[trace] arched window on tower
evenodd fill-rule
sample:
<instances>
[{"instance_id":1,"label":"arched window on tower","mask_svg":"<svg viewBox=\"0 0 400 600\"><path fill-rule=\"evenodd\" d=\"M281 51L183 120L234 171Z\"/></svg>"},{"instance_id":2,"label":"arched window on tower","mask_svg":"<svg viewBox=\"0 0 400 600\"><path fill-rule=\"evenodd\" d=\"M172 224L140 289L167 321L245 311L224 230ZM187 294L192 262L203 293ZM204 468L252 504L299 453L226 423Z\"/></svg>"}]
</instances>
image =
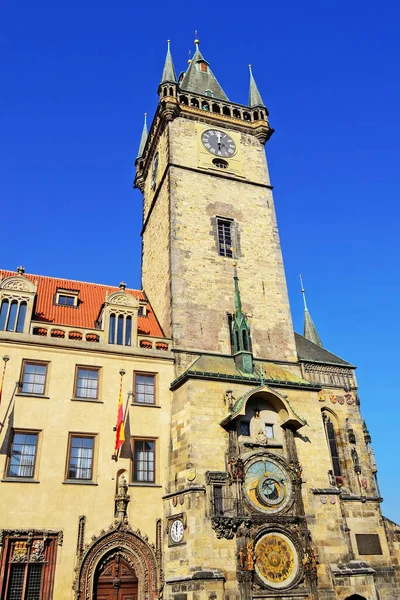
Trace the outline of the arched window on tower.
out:
<instances>
[{"instance_id":1,"label":"arched window on tower","mask_svg":"<svg viewBox=\"0 0 400 600\"><path fill-rule=\"evenodd\" d=\"M329 449L333 468L333 473L335 477L341 477L340 459L339 456L337 440L337 435L334 424L332 416L325 410L322 414Z\"/></svg>"}]
</instances>

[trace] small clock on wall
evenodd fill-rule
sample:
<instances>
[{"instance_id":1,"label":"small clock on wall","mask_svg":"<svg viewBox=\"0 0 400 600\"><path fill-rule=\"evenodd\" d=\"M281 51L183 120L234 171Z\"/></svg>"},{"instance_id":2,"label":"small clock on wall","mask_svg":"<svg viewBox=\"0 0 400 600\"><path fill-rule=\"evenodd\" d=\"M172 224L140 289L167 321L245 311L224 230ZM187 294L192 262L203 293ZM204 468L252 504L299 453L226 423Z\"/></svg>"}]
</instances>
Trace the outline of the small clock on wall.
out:
<instances>
[{"instance_id":1,"label":"small clock on wall","mask_svg":"<svg viewBox=\"0 0 400 600\"><path fill-rule=\"evenodd\" d=\"M231 137L227 134L221 131L214 129L208 129L202 133L201 139L203 144L207 151L215 156L227 158L232 157L236 152L236 147L235 143Z\"/></svg>"},{"instance_id":2,"label":"small clock on wall","mask_svg":"<svg viewBox=\"0 0 400 600\"><path fill-rule=\"evenodd\" d=\"M181 518L177 518L173 520L172 520L170 524L170 537L171 543L176 544L180 543L183 539L184 535L184 531L185 527L182 519Z\"/></svg>"}]
</instances>

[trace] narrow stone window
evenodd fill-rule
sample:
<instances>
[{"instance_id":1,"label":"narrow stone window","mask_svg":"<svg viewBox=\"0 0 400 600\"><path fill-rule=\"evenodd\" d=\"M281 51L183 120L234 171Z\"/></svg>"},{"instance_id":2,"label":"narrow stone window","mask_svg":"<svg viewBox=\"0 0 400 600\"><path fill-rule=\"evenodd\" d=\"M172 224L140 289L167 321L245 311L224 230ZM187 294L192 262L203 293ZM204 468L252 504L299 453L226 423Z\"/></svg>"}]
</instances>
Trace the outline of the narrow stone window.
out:
<instances>
[{"instance_id":1,"label":"narrow stone window","mask_svg":"<svg viewBox=\"0 0 400 600\"><path fill-rule=\"evenodd\" d=\"M227 219L217 218L218 242L218 249L219 255L227 257L233 257L232 238L232 233L233 221Z\"/></svg>"},{"instance_id":2,"label":"narrow stone window","mask_svg":"<svg viewBox=\"0 0 400 600\"><path fill-rule=\"evenodd\" d=\"M336 477L340 477L341 475L340 462L335 431L334 426L331 419L327 413L323 413L323 420L325 425L325 429L333 468L333 472Z\"/></svg>"},{"instance_id":3,"label":"narrow stone window","mask_svg":"<svg viewBox=\"0 0 400 600\"><path fill-rule=\"evenodd\" d=\"M213 488L213 493L214 515L216 516L223 516L223 486L221 485L214 485Z\"/></svg>"}]
</instances>

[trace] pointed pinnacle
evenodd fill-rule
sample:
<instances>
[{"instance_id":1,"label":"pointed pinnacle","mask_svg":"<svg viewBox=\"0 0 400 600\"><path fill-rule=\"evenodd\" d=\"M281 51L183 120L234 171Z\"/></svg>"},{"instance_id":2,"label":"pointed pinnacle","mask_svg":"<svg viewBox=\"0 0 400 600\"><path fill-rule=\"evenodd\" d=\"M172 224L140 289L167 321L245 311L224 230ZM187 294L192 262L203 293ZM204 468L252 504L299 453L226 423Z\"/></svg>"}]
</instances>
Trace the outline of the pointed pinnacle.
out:
<instances>
[{"instance_id":1,"label":"pointed pinnacle","mask_svg":"<svg viewBox=\"0 0 400 600\"><path fill-rule=\"evenodd\" d=\"M299 277L301 285L301 290L303 298L304 306L304 330L303 334L305 338L309 340L318 346L323 347L323 345L313 321L307 307L305 292L302 274L300 274Z\"/></svg>"},{"instance_id":2,"label":"pointed pinnacle","mask_svg":"<svg viewBox=\"0 0 400 600\"><path fill-rule=\"evenodd\" d=\"M304 337L315 344L323 348L323 345L309 312L306 308L304 315Z\"/></svg>"},{"instance_id":3,"label":"pointed pinnacle","mask_svg":"<svg viewBox=\"0 0 400 600\"><path fill-rule=\"evenodd\" d=\"M167 40L167 51L161 82L159 83L170 82L176 82L176 76L174 66L170 49L170 40Z\"/></svg>"},{"instance_id":4,"label":"pointed pinnacle","mask_svg":"<svg viewBox=\"0 0 400 600\"><path fill-rule=\"evenodd\" d=\"M147 120L147 113L144 113L144 124L140 141L139 149L137 158L141 157L143 154L146 142L148 137Z\"/></svg>"},{"instance_id":5,"label":"pointed pinnacle","mask_svg":"<svg viewBox=\"0 0 400 600\"><path fill-rule=\"evenodd\" d=\"M262 106L266 107L265 106L260 94L253 75L252 71L252 67L249 63L250 81L249 96L248 107Z\"/></svg>"}]
</instances>

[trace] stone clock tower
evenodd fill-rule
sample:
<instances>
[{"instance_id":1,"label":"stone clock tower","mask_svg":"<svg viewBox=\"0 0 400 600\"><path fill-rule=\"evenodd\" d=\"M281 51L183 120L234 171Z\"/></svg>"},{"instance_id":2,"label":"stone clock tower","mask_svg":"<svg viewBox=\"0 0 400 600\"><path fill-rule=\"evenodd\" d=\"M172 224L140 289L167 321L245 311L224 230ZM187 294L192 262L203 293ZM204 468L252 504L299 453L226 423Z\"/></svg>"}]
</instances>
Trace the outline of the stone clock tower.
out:
<instances>
[{"instance_id":1,"label":"stone clock tower","mask_svg":"<svg viewBox=\"0 0 400 600\"><path fill-rule=\"evenodd\" d=\"M175 347L181 349L229 353L231 349L229 316L232 311L232 262L237 261L241 285L246 288L243 307L251 314L253 347L258 356L291 360L296 359L296 352L269 175L263 146L273 132L268 123L268 114L253 79L250 96L250 107L245 107L229 101L196 44L196 51L186 73L177 80L169 53L159 89L160 102L146 143L137 162L136 184L144 193L142 281L144 288L166 334L173 338Z\"/></svg>"},{"instance_id":2,"label":"stone clock tower","mask_svg":"<svg viewBox=\"0 0 400 600\"><path fill-rule=\"evenodd\" d=\"M171 382L172 404L169 447L160 450L168 454L168 487L164 493L163 554L166 598L176 600L232 600L236 598L392 600L398 596L399 561L396 525L382 517L371 439L361 416L353 365L324 349L306 308L304 337L293 331L272 194L264 146L272 134L268 114L251 72L248 106L230 102L195 42L197 49L186 71L176 78L169 46L159 89L159 103L149 131L145 123L137 159L135 184L143 193L143 228L142 283L165 335L172 338L175 357L175 379Z\"/></svg>"}]
</instances>

